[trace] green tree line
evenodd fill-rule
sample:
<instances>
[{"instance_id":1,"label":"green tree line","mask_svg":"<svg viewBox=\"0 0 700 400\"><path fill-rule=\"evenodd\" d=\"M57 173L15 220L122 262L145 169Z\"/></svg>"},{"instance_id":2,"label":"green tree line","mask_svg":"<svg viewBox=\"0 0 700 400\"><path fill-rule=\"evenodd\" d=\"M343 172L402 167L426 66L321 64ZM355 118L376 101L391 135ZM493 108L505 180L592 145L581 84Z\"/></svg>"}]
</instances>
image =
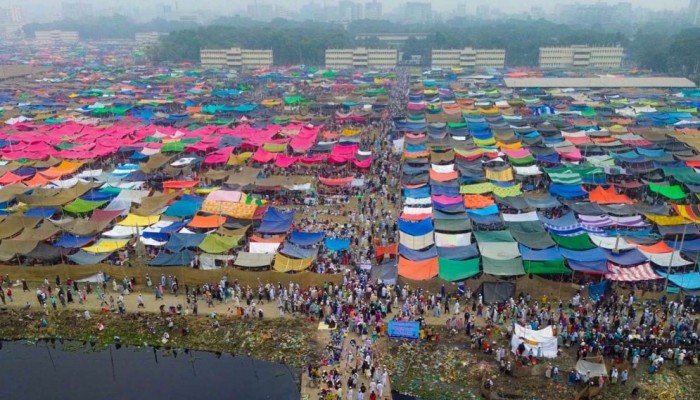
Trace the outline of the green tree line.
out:
<instances>
[{"instance_id":1,"label":"green tree line","mask_svg":"<svg viewBox=\"0 0 700 400\"><path fill-rule=\"evenodd\" d=\"M83 39L133 38L134 33L147 31L170 32L148 53L153 62L198 62L200 48L224 48L237 46L254 49L273 49L274 63L280 65L303 64L319 66L325 63L325 50L329 48L345 48L355 46L380 47L385 45L375 39L355 40L357 33L376 32L399 32L428 34L426 39L409 38L401 50L406 58L412 55L421 55L425 63L429 64L432 49L444 49L470 47L487 49L501 48L506 50L506 66L537 66L540 47L580 44L597 45L620 45L626 48L626 66L635 66L655 72L687 76L698 81L700 70L700 28L689 28L678 20L662 19L636 27L636 31L626 28L624 32L613 27L593 27L589 25L564 25L541 19L485 20L458 18L432 25L411 25L382 21L361 20L342 26L338 24L309 21L293 21L278 19L266 23L239 17L225 17L215 20L208 26L201 26L191 23L158 19L145 23L137 23L121 15L83 20L65 20L42 24L30 24L23 28L26 35L31 37L36 30L53 29L77 30Z\"/></svg>"}]
</instances>

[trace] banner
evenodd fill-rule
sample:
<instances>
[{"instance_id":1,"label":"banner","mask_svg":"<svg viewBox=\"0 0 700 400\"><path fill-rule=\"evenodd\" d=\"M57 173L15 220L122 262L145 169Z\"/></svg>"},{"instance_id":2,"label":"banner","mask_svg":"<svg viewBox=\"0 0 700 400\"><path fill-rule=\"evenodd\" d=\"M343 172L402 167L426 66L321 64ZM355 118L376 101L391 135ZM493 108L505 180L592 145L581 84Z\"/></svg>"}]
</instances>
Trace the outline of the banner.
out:
<instances>
[{"instance_id":1,"label":"banner","mask_svg":"<svg viewBox=\"0 0 700 400\"><path fill-rule=\"evenodd\" d=\"M417 339L419 338L420 324L419 322L411 321L401 321L391 320L388 324L387 332L388 336L394 338Z\"/></svg>"}]
</instances>

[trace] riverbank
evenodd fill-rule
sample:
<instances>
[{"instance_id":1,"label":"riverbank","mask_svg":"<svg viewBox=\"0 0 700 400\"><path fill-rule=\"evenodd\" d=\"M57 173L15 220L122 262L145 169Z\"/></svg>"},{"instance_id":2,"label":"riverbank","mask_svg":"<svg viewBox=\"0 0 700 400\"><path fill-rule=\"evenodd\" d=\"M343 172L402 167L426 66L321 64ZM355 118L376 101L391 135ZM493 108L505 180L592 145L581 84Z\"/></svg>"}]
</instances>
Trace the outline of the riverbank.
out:
<instances>
[{"instance_id":1,"label":"riverbank","mask_svg":"<svg viewBox=\"0 0 700 400\"><path fill-rule=\"evenodd\" d=\"M318 349L312 325L300 319L229 319L218 316L218 328L213 327L213 318L205 316L188 316L176 315L165 318L158 314L145 312L120 315L91 313L90 319L86 319L84 313L73 310L60 310L48 315L40 311L24 311L13 307L0 311L0 339L5 340L67 339L93 343L97 346L120 344L134 346L187 349L246 355L261 360L282 363L295 368L300 368L308 361L318 356Z\"/></svg>"}]
</instances>

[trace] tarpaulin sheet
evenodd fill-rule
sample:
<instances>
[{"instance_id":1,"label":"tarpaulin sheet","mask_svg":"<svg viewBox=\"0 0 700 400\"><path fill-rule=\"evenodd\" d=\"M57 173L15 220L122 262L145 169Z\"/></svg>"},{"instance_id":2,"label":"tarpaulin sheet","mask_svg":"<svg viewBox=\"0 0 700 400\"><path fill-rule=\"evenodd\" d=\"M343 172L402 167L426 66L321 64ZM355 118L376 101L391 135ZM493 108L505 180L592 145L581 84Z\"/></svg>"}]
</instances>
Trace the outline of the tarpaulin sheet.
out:
<instances>
[{"instance_id":1,"label":"tarpaulin sheet","mask_svg":"<svg viewBox=\"0 0 700 400\"><path fill-rule=\"evenodd\" d=\"M515 298L516 285L512 282L483 282L474 293L475 298L481 295L483 303L488 304L506 303L511 298Z\"/></svg>"},{"instance_id":2,"label":"tarpaulin sheet","mask_svg":"<svg viewBox=\"0 0 700 400\"><path fill-rule=\"evenodd\" d=\"M421 261L433 258L438 256L438 252L436 246L431 246L425 249L419 250L413 250L403 245L399 244L398 249L399 254L404 257L410 260L417 261Z\"/></svg>"},{"instance_id":3,"label":"tarpaulin sheet","mask_svg":"<svg viewBox=\"0 0 700 400\"><path fill-rule=\"evenodd\" d=\"M472 244L467 246L445 247L437 247L438 256L441 258L455 260L463 260L479 256L478 249L476 244Z\"/></svg>"},{"instance_id":4,"label":"tarpaulin sheet","mask_svg":"<svg viewBox=\"0 0 700 400\"><path fill-rule=\"evenodd\" d=\"M597 247L591 241L587 234L580 234L573 236L560 236L552 233L552 239L560 246L567 249L576 250L584 250L591 249Z\"/></svg>"},{"instance_id":5,"label":"tarpaulin sheet","mask_svg":"<svg viewBox=\"0 0 700 400\"><path fill-rule=\"evenodd\" d=\"M0 261L6 262L12 259L17 255L24 255L28 253L34 249L40 241L36 240L23 240L11 239L9 240L3 240L0 244Z\"/></svg>"},{"instance_id":6,"label":"tarpaulin sheet","mask_svg":"<svg viewBox=\"0 0 700 400\"><path fill-rule=\"evenodd\" d=\"M588 193L583 189L581 185L575 185L559 184L551 183L548 189L550 194L567 199L586 196Z\"/></svg>"},{"instance_id":7,"label":"tarpaulin sheet","mask_svg":"<svg viewBox=\"0 0 700 400\"><path fill-rule=\"evenodd\" d=\"M95 209L107 203L107 201L94 201L84 200L79 198L63 207L64 211L76 214L82 213L86 213Z\"/></svg>"},{"instance_id":8,"label":"tarpaulin sheet","mask_svg":"<svg viewBox=\"0 0 700 400\"><path fill-rule=\"evenodd\" d=\"M399 243L411 249L416 250L420 250L434 244L434 235L431 233L425 235L419 236L413 236L406 234L402 232L399 232Z\"/></svg>"},{"instance_id":9,"label":"tarpaulin sheet","mask_svg":"<svg viewBox=\"0 0 700 400\"><path fill-rule=\"evenodd\" d=\"M187 248L197 248L204 239L206 235L197 233L192 234L180 233L172 233L169 238L168 242L165 246L166 249L172 252L177 252Z\"/></svg>"},{"instance_id":10,"label":"tarpaulin sheet","mask_svg":"<svg viewBox=\"0 0 700 400\"><path fill-rule=\"evenodd\" d=\"M604 295L607 290L609 283L606 279L596 284L592 284L588 286L588 292L589 296L593 301L597 301Z\"/></svg>"},{"instance_id":11,"label":"tarpaulin sheet","mask_svg":"<svg viewBox=\"0 0 700 400\"><path fill-rule=\"evenodd\" d=\"M101 262L114 252L113 251L109 252L99 253L91 253L81 250L76 253L67 256L71 261L79 265L88 265L97 264Z\"/></svg>"},{"instance_id":12,"label":"tarpaulin sheet","mask_svg":"<svg viewBox=\"0 0 700 400\"><path fill-rule=\"evenodd\" d=\"M700 272L692 272L688 273L683 273L669 274L668 277L669 281L681 288L687 290L696 290L700 289ZM659 275L664 278L666 277L666 273L658 272Z\"/></svg>"},{"instance_id":13,"label":"tarpaulin sheet","mask_svg":"<svg viewBox=\"0 0 700 400\"><path fill-rule=\"evenodd\" d=\"M202 242L197 246L206 253L217 254L226 252L237 246L241 240L243 236L222 236L214 234L207 234Z\"/></svg>"},{"instance_id":14,"label":"tarpaulin sheet","mask_svg":"<svg viewBox=\"0 0 700 400\"><path fill-rule=\"evenodd\" d=\"M398 226L400 231L408 234L414 236L421 236L433 232L433 226L431 218L427 218L416 222L407 221L400 219L398 221Z\"/></svg>"},{"instance_id":15,"label":"tarpaulin sheet","mask_svg":"<svg viewBox=\"0 0 700 400\"><path fill-rule=\"evenodd\" d=\"M665 186L649 183L649 188L651 192L657 193L669 199L674 200L680 200L686 198L686 195L680 185L671 185Z\"/></svg>"},{"instance_id":16,"label":"tarpaulin sheet","mask_svg":"<svg viewBox=\"0 0 700 400\"><path fill-rule=\"evenodd\" d=\"M55 235L61 231L61 229L53 224L46 222L37 227L29 229L25 229L18 235L12 238L18 240L33 240L42 241L47 240Z\"/></svg>"},{"instance_id":17,"label":"tarpaulin sheet","mask_svg":"<svg viewBox=\"0 0 700 400\"><path fill-rule=\"evenodd\" d=\"M470 231L472 228L471 221L468 219L466 214L462 213L463 219L436 219L433 221L434 227L436 231L445 232L461 232Z\"/></svg>"},{"instance_id":18,"label":"tarpaulin sheet","mask_svg":"<svg viewBox=\"0 0 700 400\"><path fill-rule=\"evenodd\" d=\"M565 265L563 259L555 260L537 261L533 261L523 260L523 265L526 273L531 274L539 275L556 274L569 274L572 272Z\"/></svg>"},{"instance_id":19,"label":"tarpaulin sheet","mask_svg":"<svg viewBox=\"0 0 700 400\"><path fill-rule=\"evenodd\" d=\"M559 260L563 260L561 253L558 248L554 247L542 250L532 249L520 244L519 247L522 257L524 261L538 261Z\"/></svg>"},{"instance_id":20,"label":"tarpaulin sheet","mask_svg":"<svg viewBox=\"0 0 700 400\"><path fill-rule=\"evenodd\" d=\"M211 215L207 216L201 215L196 215L188 224L187 226L195 228L199 228L210 229L217 228L221 226L226 222L226 218L218 215Z\"/></svg>"},{"instance_id":21,"label":"tarpaulin sheet","mask_svg":"<svg viewBox=\"0 0 700 400\"><path fill-rule=\"evenodd\" d=\"M497 276L511 276L524 275L525 273L522 260L520 257L509 259L493 259L484 255L482 251L482 264L484 273ZM502 245L505 243L500 243L497 245Z\"/></svg>"},{"instance_id":22,"label":"tarpaulin sheet","mask_svg":"<svg viewBox=\"0 0 700 400\"><path fill-rule=\"evenodd\" d=\"M255 231L261 233L278 233L287 232L290 228L294 219L294 212L283 212L273 207L269 207L262 221L260 227Z\"/></svg>"},{"instance_id":23,"label":"tarpaulin sheet","mask_svg":"<svg viewBox=\"0 0 700 400\"><path fill-rule=\"evenodd\" d=\"M50 217L57 212L57 208L31 208L27 210L26 210L24 214L24 216L28 217L41 218L48 218Z\"/></svg>"},{"instance_id":24,"label":"tarpaulin sheet","mask_svg":"<svg viewBox=\"0 0 700 400\"><path fill-rule=\"evenodd\" d=\"M119 225L131 227L145 227L157 223L160 219L160 215L146 216L142 216L133 214L129 214L126 218L116 223Z\"/></svg>"},{"instance_id":25,"label":"tarpaulin sheet","mask_svg":"<svg viewBox=\"0 0 700 400\"><path fill-rule=\"evenodd\" d=\"M623 238L618 236L614 237L609 237L590 234L589 233L589 237L592 242L599 247L606 249L613 250L625 250L634 249L636 245L628 242Z\"/></svg>"},{"instance_id":26,"label":"tarpaulin sheet","mask_svg":"<svg viewBox=\"0 0 700 400\"><path fill-rule=\"evenodd\" d=\"M411 280L427 280L433 278L438 275L438 258L436 257L431 259L419 261L412 261L403 257L399 257L398 268L398 275Z\"/></svg>"},{"instance_id":27,"label":"tarpaulin sheet","mask_svg":"<svg viewBox=\"0 0 700 400\"><path fill-rule=\"evenodd\" d=\"M480 272L479 268L480 260L479 258L475 258L464 260L454 260L442 258L438 258L438 274L439 278L449 281L458 281L470 278L476 275Z\"/></svg>"},{"instance_id":28,"label":"tarpaulin sheet","mask_svg":"<svg viewBox=\"0 0 700 400\"><path fill-rule=\"evenodd\" d=\"M567 259L567 263L571 269L580 272L584 273L597 274L605 274L609 272L607 266L607 260L598 260L584 261L569 259Z\"/></svg>"},{"instance_id":29,"label":"tarpaulin sheet","mask_svg":"<svg viewBox=\"0 0 700 400\"><path fill-rule=\"evenodd\" d=\"M191 251L186 249L173 253L169 253L165 251L161 251L155 258L147 262L147 265L155 267L182 266L187 266L191 265L192 260L195 258L195 254Z\"/></svg>"},{"instance_id":30,"label":"tarpaulin sheet","mask_svg":"<svg viewBox=\"0 0 700 400\"><path fill-rule=\"evenodd\" d=\"M585 250L572 250L564 248L560 248L559 250L561 254L564 258L568 260L583 261L600 261L607 260L607 255L604 250L596 247L591 249Z\"/></svg>"},{"instance_id":31,"label":"tarpaulin sheet","mask_svg":"<svg viewBox=\"0 0 700 400\"><path fill-rule=\"evenodd\" d=\"M82 247L94 240L94 237L90 236L78 236L70 234L64 234L55 241L54 246L66 248L77 248Z\"/></svg>"},{"instance_id":32,"label":"tarpaulin sheet","mask_svg":"<svg viewBox=\"0 0 700 400\"><path fill-rule=\"evenodd\" d=\"M694 263L683 258L680 251L673 251L665 253L651 253L643 251L640 248L640 250L653 264L665 267L681 267L693 264Z\"/></svg>"},{"instance_id":33,"label":"tarpaulin sheet","mask_svg":"<svg viewBox=\"0 0 700 400\"><path fill-rule=\"evenodd\" d=\"M113 252L122 248L126 246L129 240L121 240L101 239L96 243L92 245L87 247L83 247L82 250L91 253L98 253Z\"/></svg>"},{"instance_id":34,"label":"tarpaulin sheet","mask_svg":"<svg viewBox=\"0 0 700 400\"><path fill-rule=\"evenodd\" d=\"M516 242L490 242L478 241L478 247L480 252L483 257L488 257L495 260L510 260L520 256L520 251Z\"/></svg>"},{"instance_id":35,"label":"tarpaulin sheet","mask_svg":"<svg viewBox=\"0 0 700 400\"><path fill-rule=\"evenodd\" d=\"M256 204L251 204L239 203L224 201L215 201L205 200L202 204L200 211L212 214L217 214L229 216L234 218L249 219L253 219L255 213L258 208Z\"/></svg>"},{"instance_id":36,"label":"tarpaulin sheet","mask_svg":"<svg viewBox=\"0 0 700 400\"><path fill-rule=\"evenodd\" d=\"M326 238L324 241L325 248L331 251L341 251L350 248L350 240L348 239Z\"/></svg>"},{"instance_id":37,"label":"tarpaulin sheet","mask_svg":"<svg viewBox=\"0 0 700 400\"><path fill-rule=\"evenodd\" d=\"M276 271L283 272L298 272L303 271L309 268L313 261L313 258L301 259L295 259L287 257L281 254L276 254L275 257L273 267Z\"/></svg>"},{"instance_id":38,"label":"tarpaulin sheet","mask_svg":"<svg viewBox=\"0 0 700 400\"><path fill-rule=\"evenodd\" d=\"M301 246L305 246L314 245L322 242L325 237L325 232L309 232L293 231L289 237L289 241L296 244Z\"/></svg>"},{"instance_id":39,"label":"tarpaulin sheet","mask_svg":"<svg viewBox=\"0 0 700 400\"><path fill-rule=\"evenodd\" d=\"M620 194L616 192L613 186L611 186L606 189L600 186L599 185L589 193L589 200L594 203L601 204L632 204L633 202L628 196Z\"/></svg>"},{"instance_id":40,"label":"tarpaulin sheet","mask_svg":"<svg viewBox=\"0 0 700 400\"><path fill-rule=\"evenodd\" d=\"M662 278L654 272L648 262L647 263L631 267L622 267L609 263L608 266L610 273L606 274L606 279L616 281L637 282L635 281L653 280Z\"/></svg>"},{"instance_id":41,"label":"tarpaulin sheet","mask_svg":"<svg viewBox=\"0 0 700 400\"><path fill-rule=\"evenodd\" d=\"M155 194L149 197L143 198L139 207L134 209L133 212L134 214L144 216L151 216L158 213L162 209L178 197L181 195L177 192L172 192L167 194Z\"/></svg>"},{"instance_id":42,"label":"tarpaulin sheet","mask_svg":"<svg viewBox=\"0 0 700 400\"><path fill-rule=\"evenodd\" d=\"M61 258L63 253L63 249L59 247L55 247L47 243L39 242L33 250L26 254L26 257L33 259L44 261L55 261Z\"/></svg>"},{"instance_id":43,"label":"tarpaulin sheet","mask_svg":"<svg viewBox=\"0 0 700 400\"><path fill-rule=\"evenodd\" d=\"M311 258L315 259L318 253L319 248L315 247L304 248L288 241L285 241L279 251L280 253L293 258Z\"/></svg>"},{"instance_id":44,"label":"tarpaulin sheet","mask_svg":"<svg viewBox=\"0 0 700 400\"><path fill-rule=\"evenodd\" d=\"M501 230L503 231L481 231L473 232L478 242L501 242L503 243L514 242L513 238L509 231Z\"/></svg>"},{"instance_id":45,"label":"tarpaulin sheet","mask_svg":"<svg viewBox=\"0 0 700 400\"><path fill-rule=\"evenodd\" d=\"M558 338L554 336L552 327L549 326L540 330L534 330L515 323L513 335L511 339L511 351L515 354L518 348L522 344L528 352L531 351L538 357L551 358L556 358L558 355Z\"/></svg>"},{"instance_id":46,"label":"tarpaulin sheet","mask_svg":"<svg viewBox=\"0 0 700 400\"><path fill-rule=\"evenodd\" d=\"M275 253L280 246L282 242L249 242L249 252L254 253Z\"/></svg>"},{"instance_id":47,"label":"tarpaulin sheet","mask_svg":"<svg viewBox=\"0 0 700 400\"><path fill-rule=\"evenodd\" d=\"M615 252L608 250L603 250L606 254L608 260L616 264L626 266L633 265L637 265L648 261L647 257L642 253L635 249L622 252Z\"/></svg>"},{"instance_id":48,"label":"tarpaulin sheet","mask_svg":"<svg viewBox=\"0 0 700 400\"><path fill-rule=\"evenodd\" d=\"M601 357L600 362L595 362L587 361L583 359L577 361L575 368L581 375L585 375L590 373L590 377L594 378L601 377L608 377L608 372L606 366Z\"/></svg>"},{"instance_id":49,"label":"tarpaulin sheet","mask_svg":"<svg viewBox=\"0 0 700 400\"><path fill-rule=\"evenodd\" d=\"M10 215L0 222L0 239L4 239L12 237L24 229L30 229L36 226L42 219L40 218L27 217L18 215Z\"/></svg>"},{"instance_id":50,"label":"tarpaulin sheet","mask_svg":"<svg viewBox=\"0 0 700 400\"><path fill-rule=\"evenodd\" d=\"M202 200L194 196L186 195L181 199L173 203L164 211L163 215L171 217L186 218L192 217L197 214L202 205Z\"/></svg>"},{"instance_id":51,"label":"tarpaulin sheet","mask_svg":"<svg viewBox=\"0 0 700 400\"><path fill-rule=\"evenodd\" d=\"M442 247L467 246L471 243L471 233L450 234L446 233L435 232L435 242L437 246Z\"/></svg>"},{"instance_id":52,"label":"tarpaulin sheet","mask_svg":"<svg viewBox=\"0 0 700 400\"><path fill-rule=\"evenodd\" d=\"M273 258L275 257L274 253L260 253L238 252L233 265L240 267L254 268L269 267L272 263Z\"/></svg>"},{"instance_id":53,"label":"tarpaulin sheet","mask_svg":"<svg viewBox=\"0 0 700 400\"><path fill-rule=\"evenodd\" d=\"M511 229L511 233L515 240L531 249L540 250L549 248L555 246L556 244L549 235L543 232L522 232L517 230Z\"/></svg>"},{"instance_id":54,"label":"tarpaulin sheet","mask_svg":"<svg viewBox=\"0 0 700 400\"><path fill-rule=\"evenodd\" d=\"M391 285L395 284L397 279L398 271L398 258L392 259L386 259L379 264L372 266L371 275L372 280L377 280L381 279L385 283Z\"/></svg>"}]
</instances>

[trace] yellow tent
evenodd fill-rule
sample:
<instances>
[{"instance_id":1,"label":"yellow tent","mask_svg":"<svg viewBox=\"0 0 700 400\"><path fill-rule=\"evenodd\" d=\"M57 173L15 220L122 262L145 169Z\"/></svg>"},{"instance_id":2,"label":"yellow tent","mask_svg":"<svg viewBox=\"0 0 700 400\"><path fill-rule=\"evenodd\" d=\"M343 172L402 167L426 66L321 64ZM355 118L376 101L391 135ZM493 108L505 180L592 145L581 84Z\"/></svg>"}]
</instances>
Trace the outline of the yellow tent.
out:
<instances>
[{"instance_id":1,"label":"yellow tent","mask_svg":"<svg viewBox=\"0 0 700 400\"><path fill-rule=\"evenodd\" d=\"M117 223L118 225L134 227L145 227L157 223L160 219L161 215L141 216L133 214L128 214L125 219Z\"/></svg>"},{"instance_id":2,"label":"yellow tent","mask_svg":"<svg viewBox=\"0 0 700 400\"><path fill-rule=\"evenodd\" d=\"M297 259L290 258L283 255L278 252L275 256L273 267L276 271L283 272L289 272L291 271L298 272L306 270L311 264L313 262L313 258Z\"/></svg>"},{"instance_id":3,"label":"yellow tent","mask_svg":"<svg viewBox=\"0 0 700 400\"><path fill-rule=\"evenodd\" d=\"M129 240L116 240L102 239L93 245L82 248L83 251L94 253L103 253L112 252L120 249L126 246Z\"/></svg>"}]
</instances>

